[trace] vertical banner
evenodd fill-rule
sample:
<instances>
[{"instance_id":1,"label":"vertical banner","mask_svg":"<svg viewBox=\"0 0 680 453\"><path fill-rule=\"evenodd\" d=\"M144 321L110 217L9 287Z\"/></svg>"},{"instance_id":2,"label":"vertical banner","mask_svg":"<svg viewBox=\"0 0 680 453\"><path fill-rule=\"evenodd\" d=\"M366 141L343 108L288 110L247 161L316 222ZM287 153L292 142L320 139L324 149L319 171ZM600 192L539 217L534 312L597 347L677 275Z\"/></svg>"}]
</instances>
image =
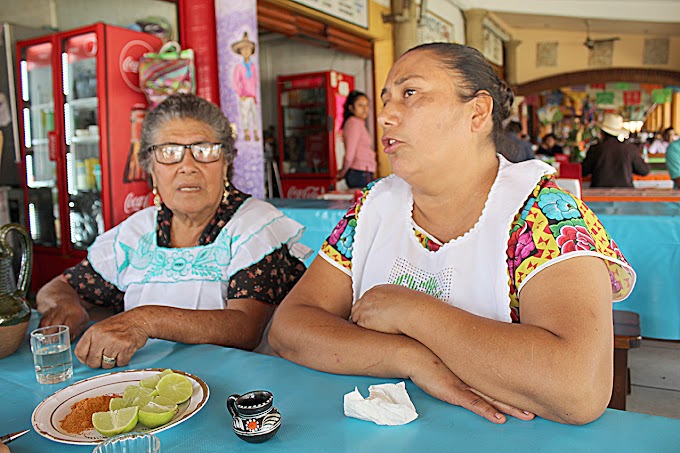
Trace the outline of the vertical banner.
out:
<instances>
[{"instance_id":1,"label":"vertical banner","mask_svg":"<svg viewBox=\"0 0 680 453\"><path fill-rule=\"evenodd\" d=\"M260 89L258 56L259 54L256 0L215 0L215 8L218 50L220 104L223 111L232 123L236 125L237 138L236 145L238 152L234 163L233 182L237 188L258 198L264 198L264 172Z\"/></svg>"}]
</instances>

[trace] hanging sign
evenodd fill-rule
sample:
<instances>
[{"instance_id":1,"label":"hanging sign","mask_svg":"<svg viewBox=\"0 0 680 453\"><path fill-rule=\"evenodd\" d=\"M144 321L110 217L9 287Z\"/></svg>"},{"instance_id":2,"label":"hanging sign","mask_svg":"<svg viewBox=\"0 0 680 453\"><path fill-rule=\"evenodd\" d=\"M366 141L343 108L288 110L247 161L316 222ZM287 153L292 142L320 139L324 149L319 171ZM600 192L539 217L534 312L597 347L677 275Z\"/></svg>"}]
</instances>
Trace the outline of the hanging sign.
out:
<instances>
[{"instance_id":1,"label":"hanging sign","mask_svg":"<svg viewBox=\"0 0 680 453\"><path fill-rule=\"evenodd\" d=\"M368 0L292 0L296 3L304 5L321 12L358 26L368 29Z\"/></svg>"},{"instance_id":2,"label":"hanging sign","mask_svg":"<svg viewBox=\"0 0 680 453\"><path fill-rule=\"evenodd\" d=\"M624 106L640 105L641 101L641 92L639 91L623 91L623 100Z\"/></svg>"},{"instance_id":3,"label":"hanging sign","mask_svg":"<svg viewBox=\"0 0 680 453\"><path fill-rule=\"evenodd\" d=\"M614 103L615 94L614 92L610 92L602 91L604 92L600 92L596 93L596 103L599 105L609 105Z\"/></svg>"},{"instance_id":4,"label":"hanging sign","mask_svg":"<svg viewBox=\"0 0 680 453\"><path fill-rule=\"evenodd\" d=\"M672 88L667 88L663 89L656 89L651 92L653 102L659 104L670 102L672 97Z\"/></svg>"}]
</instances>

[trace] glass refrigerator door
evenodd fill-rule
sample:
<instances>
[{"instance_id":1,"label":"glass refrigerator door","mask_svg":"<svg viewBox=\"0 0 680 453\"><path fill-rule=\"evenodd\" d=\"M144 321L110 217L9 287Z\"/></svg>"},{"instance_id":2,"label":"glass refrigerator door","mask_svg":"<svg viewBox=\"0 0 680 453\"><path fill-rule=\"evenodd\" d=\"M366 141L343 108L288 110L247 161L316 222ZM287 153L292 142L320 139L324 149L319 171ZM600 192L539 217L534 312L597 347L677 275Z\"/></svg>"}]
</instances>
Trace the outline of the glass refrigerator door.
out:
<instances>
[{"instance_id":1,"label":"glass refrigerator door","mask_svg":"<svg viewBox=\"0 0 680 453\"><path fill-rule=\"evenodd\" d=\"M282 124L283 134L283 173L288 175L295 174L320 175L329 173L328 126L328 116L326 100L326 90L324 86L309 88L297 88L283 89L281 93Z\"/></svg>"},{"instance_id":2,"label":"glass refrigerator door","mask_svg":"<svg viewBox=\"0 0 680 453\"><path fill-rule=\"evenodd\" d=\"M65 102L63 108L65 129L64 133L66 148L66 174L67 182L70 240L72 248L84 250L93 242L97 235L104 232L104 225L101 195L100 137L98 112L97 61L98 42L96 33L87 33L64 40L62 55L62 86Z\"/></svg>"},{"instance_id":3,"label":"glass refrigerator door","mask_svg":"<svg viewBox=\"0 0 680 453\"><path fill-rule=\"evenodd\" d=\"M26 179L28 190L28 218L31 237L36 245L56 247L61 244L60 231L59 200L57 184L56 147L49 146L48 133L54 130L54 102L52 77L53 69L51 62L53 47L52 43L47 42L23 48L20 63L21 85L21 94L23 102L23 138L25 151Z\"/></svg>"}]
</instances>

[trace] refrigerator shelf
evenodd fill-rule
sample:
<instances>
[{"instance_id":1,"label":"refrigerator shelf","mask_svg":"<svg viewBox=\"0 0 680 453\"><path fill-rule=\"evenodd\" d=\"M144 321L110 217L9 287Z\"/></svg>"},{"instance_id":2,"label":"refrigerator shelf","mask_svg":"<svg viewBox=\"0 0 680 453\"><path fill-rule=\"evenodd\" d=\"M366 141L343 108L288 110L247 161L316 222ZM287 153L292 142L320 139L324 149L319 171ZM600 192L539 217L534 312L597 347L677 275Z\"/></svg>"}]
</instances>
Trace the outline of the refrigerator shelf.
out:
<instances>
[{"instance_id":1,"label":"refrigerator shelf","mask_svg":"<svg viewBox=\"0 0 680 453\"><path fill-rule=\"evenodd\" d=\"M52 102L48 102L50 103L34 104L30 105L31 110L45 110L53 112L54 108L54 103Z\"/></svg>"},{"instance_id":2,"label":"refrigerator shelf","mask_svg":"<svg viewBox=\"0 0 680 453\"><path fill-rule=\"evenodd\" d=\"M74 144L87 144L96 143L100 140L98 135L91 135L89 136L75 136L71 138L71 143Z\"/></svg>"},{"instance_id":3,"label":"refrigerator shelf","mask_svg":"<svg viewBox=\"0 0 680 453\"><path fill-rule=\"evenodd\" d=\"M96 108L98 104L98 97L86 97L88 98L73 99L68 101L69 105L74 108Z\"/></svg>"}]
</instances>

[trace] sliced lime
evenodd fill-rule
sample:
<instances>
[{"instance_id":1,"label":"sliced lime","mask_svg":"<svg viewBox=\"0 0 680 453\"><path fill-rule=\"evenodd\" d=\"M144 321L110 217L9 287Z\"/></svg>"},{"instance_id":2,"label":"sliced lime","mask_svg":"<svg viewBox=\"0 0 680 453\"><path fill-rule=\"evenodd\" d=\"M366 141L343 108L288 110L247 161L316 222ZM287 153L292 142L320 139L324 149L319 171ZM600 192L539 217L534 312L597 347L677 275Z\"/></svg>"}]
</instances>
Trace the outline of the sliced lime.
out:
<instances>
[{"instance_id":1,"label":"sliced lime","mask_svg":"<svg viewBox=\"0 0 680 453\"><path fill-rule=\"evenodd\" d=\"M157 391L154 389L150 389L132 385L126 387L123 394L123 400L125 400L121 403L125 407L135 406L140 407L144 406L149 403L154 396L157 396Z\"/></svg>"},{"instance_id":2,"label":"sliced lime","mask_svg":"<svg viewBox=\"0 0 680 453\"><path fill-rule=\"evenodd\" d=\"M173 417L178 406L170 399L162 396L159 396L154 398L151 402L139 410L139 421L146 426L150 428L154 428L168 423Z\"/></svg>"},{"instance_id":3,"label":"sliced lime","mask_svg":"<svg viewBox=\"0 0 680 453\"><path fill-rule=\"evenodd\" d=\"M160 373L155 374L151 376L140 381L140 386L145 388L154 389L162 377L169 374L171 374L174 372L170 369L166 369Z\"/></svg>"},{"instance_id":4,"label":"sliced lime","mask_svg":"<svg viewBox=\"0 0 680 453\"><path fill-rule=\"evenodd\" d=\"M178 405L190 399L193 393L192 383L188 378L180 374L173 373L162 377L156 387L159 395L168 398Z\"/></svg>"},{"instance_id":5,"label":"sliced lime","mask_svg":"<svg viewBox=\"0 0 680 453\"><path fill-rule=\"evenodd\" d=\"M106 412L97 412L92 415L92 422L95 429L103 435L109 437L128 432L134 428L138 422L138 408L135 406Z\"/></svg>"},{"instance_id":6,"label":"sliced lime","mask_svg":"<svg viewBox=\"0 0 680 453\"><path fill-rule=\"evenodd\" d=\"M118 410L126 407L130 407L131 406L126 404L126 400L123 399L125 398L112 398L110 401L109 406L109 410L113 411L114 410Z\"/></svg>"}]
</instances>

